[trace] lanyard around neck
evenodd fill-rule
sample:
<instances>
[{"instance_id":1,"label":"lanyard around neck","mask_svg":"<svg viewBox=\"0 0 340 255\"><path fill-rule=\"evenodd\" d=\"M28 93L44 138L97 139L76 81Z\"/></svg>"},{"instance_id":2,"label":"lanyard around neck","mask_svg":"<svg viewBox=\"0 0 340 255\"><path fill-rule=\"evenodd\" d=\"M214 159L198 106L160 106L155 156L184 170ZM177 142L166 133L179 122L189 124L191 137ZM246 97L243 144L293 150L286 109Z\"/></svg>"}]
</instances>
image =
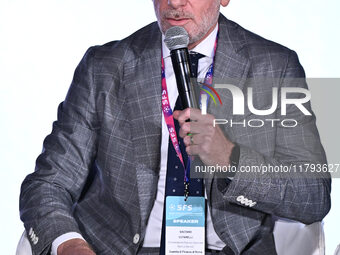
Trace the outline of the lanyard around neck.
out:
<instances>
[{"instance_id":1,"label":"lanyard around neck","mask_svg":"<svg viewBox=\"0 0 340 255\"><path fill-rule=\"evenodd\" d=\"M162 52L162 97L161 101L162 109L166 124L169 132L170 138L177 155L181 162L184 169L184 182L188 184L189 180L188 174L190 169L190 156L187 162L187 166L185 166L182 154L180 148L178 138L175 127L173 115L173 112L171 108L168 93L166 80L165 73L165 66ZM218 39L219 32L217 32L214 48L214 53L213 62L210 66L204 80L204 84L212 85L214 68L214 58L216 54ZM202 89L201 92L202 94Z\"/></svg>"}]
</instances>

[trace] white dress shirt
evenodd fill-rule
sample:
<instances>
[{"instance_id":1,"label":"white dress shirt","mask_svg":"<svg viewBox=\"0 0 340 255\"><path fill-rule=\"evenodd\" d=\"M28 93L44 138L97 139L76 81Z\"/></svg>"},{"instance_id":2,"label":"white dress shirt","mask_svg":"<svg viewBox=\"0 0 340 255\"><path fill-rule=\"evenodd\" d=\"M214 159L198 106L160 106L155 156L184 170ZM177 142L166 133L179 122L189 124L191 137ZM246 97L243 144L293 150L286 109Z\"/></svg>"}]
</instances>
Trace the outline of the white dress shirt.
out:
<instances>
[{"instance_id":1,"label":"white dress shirt","mask_svg":"<svg viewBox=\"0 0 340 255\"><path fill-rule=\"evenodd\" d=\"M162 128L161 151L160 171L156 198L147 224L145 238L144 237L143 247L160 247L164 200L165 192L165 187L167 164L169 133L162 112ZM198 78L204 78L209 68L213 61L214 53L214 47L218 28L217 24L215 28L209 36L192 50L207 56L200 59L198 65ZM170 52L164 43L164 35L162 38L162 48L165 67L165 73L169 98L171 108L173 109L178 96L177 86L170 56ZM207 248L215 250L222 250L225 245L217 235L213 227L210 213L210 209L208 207L206 219L206 238ZM60 236L52 242L52 246L51 255L57 255L57 249L60 244L71 239L78 238L84 238L78 233L74 232L70 232Z\"/></svg>"}]
</instances>

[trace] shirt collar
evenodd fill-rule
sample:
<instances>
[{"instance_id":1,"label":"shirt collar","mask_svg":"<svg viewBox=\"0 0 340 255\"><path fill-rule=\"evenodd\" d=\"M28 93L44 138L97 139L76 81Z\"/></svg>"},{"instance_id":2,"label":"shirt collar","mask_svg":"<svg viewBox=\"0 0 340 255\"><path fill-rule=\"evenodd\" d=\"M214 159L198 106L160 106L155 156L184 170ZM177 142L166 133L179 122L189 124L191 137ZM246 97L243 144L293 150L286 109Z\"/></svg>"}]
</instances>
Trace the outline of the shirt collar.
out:
<instances>
[{"instance_id":1,"label":"shirt collar","mask_svg":"<svg viewBox=\"0 0 340 255\"><path fill-rule=\"evenodd\" d=\"M194 48L191 50L200 53L208 57L213 58L214 56L214 50L215 42L217 34L218 28L218 26L217 23L213 31L199 44ZM162 35L162 44L163 58L166 58L170 56L170 52L164 42L164 35Z\"/></svg>"}]
</instances>

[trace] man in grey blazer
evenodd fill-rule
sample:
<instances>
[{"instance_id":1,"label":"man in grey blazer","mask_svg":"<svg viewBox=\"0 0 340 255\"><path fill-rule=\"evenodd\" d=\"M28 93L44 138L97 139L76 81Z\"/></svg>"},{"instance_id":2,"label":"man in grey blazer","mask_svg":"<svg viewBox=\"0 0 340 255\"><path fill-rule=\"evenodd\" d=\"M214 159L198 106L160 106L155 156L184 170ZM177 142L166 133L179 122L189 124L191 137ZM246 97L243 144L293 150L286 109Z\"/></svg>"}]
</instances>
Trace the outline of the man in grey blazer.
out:
<instances>
[{"instance_id":1,"label":"man in grey blazer","mask_svg":"<svg viewBox=\"0 0 340 255\"><path fill-rule=\"evenodd\" d=\"M249 86L256 92L254 98L258 109L269 109L272 99L272 88L297 87L306 88L305 75L295 52L255 35L219 14L220 3L225 7L230 0L153 0L158 22L150 24L125 39L90 48L76 69L73 80L65 101L60 104L58 111L58 119L53 125L52 133L45 138L43 151L37 160L35 172L27 176L22 185L20 200L20 213L31 243L33 254L49 254L53 241L68 233L77 233L82 237L67 240L59 246L57 254L152 254L152 249L143 248L146 230L156 198L160 171L162 132L161 83L162 33L173 25L184 26L190 35L190 48L197 46L210 34L218 21L219 33L218 43L214 63L214 80L234 79L236 87L245 92ZM228 90L218 89L223 102L223 107L215 107L210 103L207 117L201 118L198 110L188 109L176 112L174 117L180 121L181 127L180 135L184 138L189 154L194 155L205 165L229 165L234 145L239 147L238 168L257 165L290 166L301 166L304 170L293 175L245 173L239 171L230 179L211 176L205 180L205 190L214 230L224 246L220 254L276 254L272 232L274 216L287 218L309 224L321 220L330 210L330 178L328 173L315 173L310 177L305 164L326 164L326 159L315 124L315 115L305 115L294 105L288 106L285 118L297 120L298 125L291 129L282 125L266 126L257 128L222 125L206 129L205 118L228 119L240 121L239 116L233 116L231 95ZM196 126L202 136L196 136L195 147L187 134L192 127L183 121L188 118L189 112L198 119ZM255 116L257 120L277 119L279 110L267 116ZM255 115L246 109L243 119L252 119ZM273 79L272 83L254 82L266 78ZM311 113L310 103L303 105ZM203 136L208 142L197 142Z\"/></svg>"}]
</instances>

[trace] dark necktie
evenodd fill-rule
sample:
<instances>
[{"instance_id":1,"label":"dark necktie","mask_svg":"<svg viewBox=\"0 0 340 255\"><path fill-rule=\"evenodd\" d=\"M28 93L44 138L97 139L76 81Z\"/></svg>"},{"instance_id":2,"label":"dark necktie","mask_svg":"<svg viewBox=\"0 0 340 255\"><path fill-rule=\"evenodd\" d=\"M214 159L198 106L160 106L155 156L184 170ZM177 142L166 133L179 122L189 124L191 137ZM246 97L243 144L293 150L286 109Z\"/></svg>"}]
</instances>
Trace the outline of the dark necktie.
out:
<instances>
[{"instance_id":1,"label":"dark necktie","mask_svg":"<svg viewBox=\"0 0 340 255\"><path fill-rule=\"evenodd\" d=\"M197 52L191 51L193 52L190 52L191 69L191 73L193 78L197 78L198 74L198 63L199 59L205 57L204 55Z\"/></svg>"},{"instance_id":2,"label":"dark necktie","mask_svg":"<svg viewBox=\"0 0 340 255\"><path fill-rule=\"evenodd\" d=\"M165 195L163 209L163 216L162 229L161 244L160 255L164 255L165 253L165 200L167 196L183 196L184 200L184 169L182 163L177 155L171 140L169 137L167 168L166 176ZM189 190L189 196L204 196L203 179L190 179ZM204 57L204 55L194 52L190 52L191 69L193 78L197 78L198 62L200 58ZM185 166L187 166L188 160L188 156L185 149L185 145L182 138L178 135L180 127L178 121L174 119L175 127L180 148ZM182 105L180 97L178 97L175 106L174 110L182 110ZM190 176L190 173L187 174Z\"/></svg>"}]
</instances>

